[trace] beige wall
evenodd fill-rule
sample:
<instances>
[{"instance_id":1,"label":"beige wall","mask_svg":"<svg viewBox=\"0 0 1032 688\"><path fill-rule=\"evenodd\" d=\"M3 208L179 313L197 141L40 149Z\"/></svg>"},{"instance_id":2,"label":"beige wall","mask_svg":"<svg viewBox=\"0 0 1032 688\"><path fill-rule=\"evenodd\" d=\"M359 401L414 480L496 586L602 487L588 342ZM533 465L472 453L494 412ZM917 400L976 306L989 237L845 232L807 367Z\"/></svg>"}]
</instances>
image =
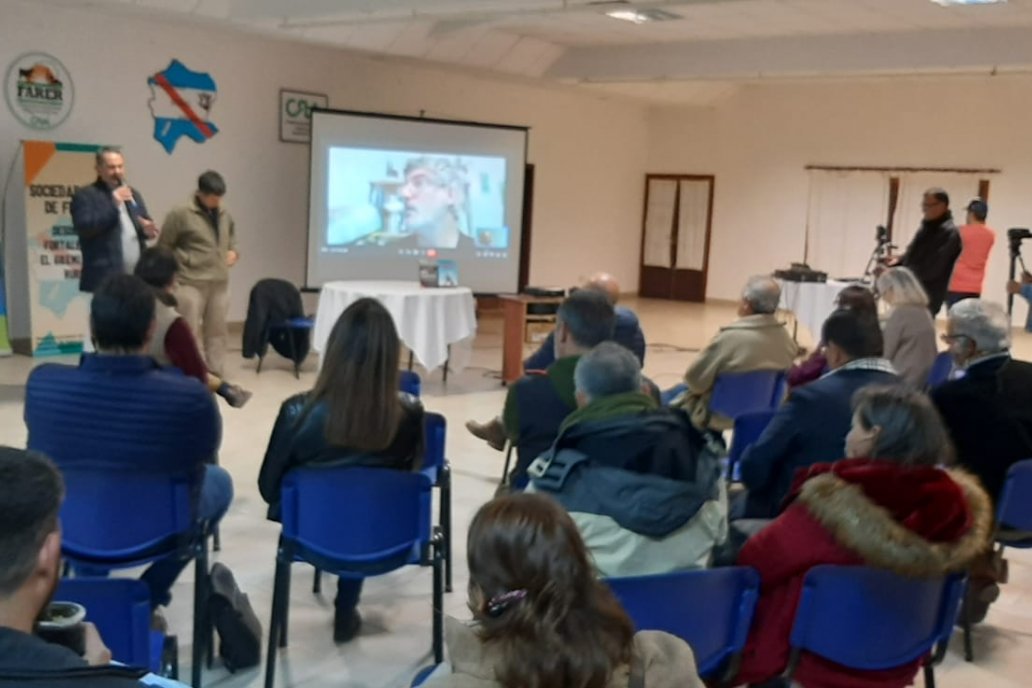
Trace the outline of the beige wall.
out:
<instances>
[{"instance_id":1,"label":"beige wall","mask_svg":"<svg viewBox=\"0 0 1032 688\"><path fill-rule=\"evenodd\" d=\"M1008 261L1004 229L1016 226L1032 226L1032 139L1027 134L1032 113L1032 76L903 79L876 82L777 84L746 87L721 105L706 109L661 109L650 116L649 172L714 173L716 183L709 297L735 299L746 276L784 266L802 258L808 199L807 164L874 166L914 166L1000 168L1004 173L992 179L990 224L999 230L986 281L986 297L1001 300ZM854 274L860 274L869 255L857 254ZM875 226L884 219L871 218L871 249ZM1026 249L1032 261L1032 243ZM962 208L966 198L954 202Z\"/></svg>"},{"instance_id":2,"label":"beige wall","mask_svg":"<svg viewBox=\"0 0 1032 688\"><path fill-rule=\"evenodd\" d=\"M243 319L249 287L263 276L278 276L300 283L303 279L307 221L308 147L278 142L278 90L283 87L329 93L331 107L406 114L531 126L528 160L537 166L531 276L532 283L568 285L596 269L609 269L630 288L636 288L643 172L648 148L647 108L579 93L457 74L214 28L78 10L38 9L27 3L7 1L0 4L0 65L4 70L16 56L29 51L44 51L60 59L71 72L77 97L71 116L57 130L36 133L17 122L4 105L0 105L0 174L6 174L19 139L39 138L70 142L123 144L126 153L128 178L141 189L152 212L159 217L188 197L199 172L211 167L224 173L230 188L226 200L241 232L241 261L233 275L231 318ZM211 72L219 88L212 118L221 131L203 146L183 139L171 156L153 139L146 78L165 67L174 57L192 69Z\"/></svg>"}]
</instances>

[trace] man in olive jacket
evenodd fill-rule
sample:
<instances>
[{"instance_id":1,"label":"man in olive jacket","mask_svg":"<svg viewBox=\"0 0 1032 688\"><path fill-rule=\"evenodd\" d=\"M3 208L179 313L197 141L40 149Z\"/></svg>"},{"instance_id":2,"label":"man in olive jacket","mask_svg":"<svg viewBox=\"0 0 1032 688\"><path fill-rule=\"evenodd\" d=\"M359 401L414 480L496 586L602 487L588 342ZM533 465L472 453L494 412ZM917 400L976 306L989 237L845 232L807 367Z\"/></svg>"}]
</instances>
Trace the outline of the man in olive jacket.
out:
<instances>
[{"instance_id":1,"label":"man in olive jacket","mask_svg":"<svg viewBox=\"0 0 1032 688\"><path fill-rule=\"evenodd\" d=\"M190 202L171 211L163 224L159 245L169 248L175 253L179 265L177 297L179 311L198 338L199 345L204 352L209 370L220 377L224 374L224 360L228 334L227 323L229 270L238 260L234 220L221 204L227 186L220 173L208 170L198 178L198 190Z\"/></svg>"}]
</instances>

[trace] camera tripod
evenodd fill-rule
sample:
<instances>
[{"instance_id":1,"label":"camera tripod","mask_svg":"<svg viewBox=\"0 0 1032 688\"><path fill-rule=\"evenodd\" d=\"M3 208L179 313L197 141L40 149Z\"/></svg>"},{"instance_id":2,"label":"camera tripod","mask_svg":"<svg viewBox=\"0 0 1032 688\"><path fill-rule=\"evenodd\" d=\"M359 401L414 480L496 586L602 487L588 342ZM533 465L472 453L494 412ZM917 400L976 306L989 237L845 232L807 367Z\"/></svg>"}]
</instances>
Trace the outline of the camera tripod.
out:
<instances>
[{"instance_id":1,"label":"camera tripod","mask_svg":"<svg viewBox=\"0 0 1032 688\"><path fill-rule=\"evenodd\" d=\"M883 226L878 226L876 232L876 245L872 252L862 277L861 280L864 283L873 283L876 270L879 264L883 264L890 250L897 247L892 244L888 234L888 230Z\"/></svg>"},{"instance_id":2,"label":"camera tripod","mask_svg":"<svg viewBox=\"0 0 1032 688\"><path fill-rule=\"evenodd\" d=\"M1009 237L1010 241L1010 252L1009 281L1014 282L1017 275L1017 267L1020 263L1021 271L1021 277L1018 281L1023 283L1023 275L1029 271L1022 256L1020 248L1022 239L1012 235ZM1014 294L1008 294L1007 307L1008 316L1011 316L1013 311Z\"/></svg>"}]
</instances>

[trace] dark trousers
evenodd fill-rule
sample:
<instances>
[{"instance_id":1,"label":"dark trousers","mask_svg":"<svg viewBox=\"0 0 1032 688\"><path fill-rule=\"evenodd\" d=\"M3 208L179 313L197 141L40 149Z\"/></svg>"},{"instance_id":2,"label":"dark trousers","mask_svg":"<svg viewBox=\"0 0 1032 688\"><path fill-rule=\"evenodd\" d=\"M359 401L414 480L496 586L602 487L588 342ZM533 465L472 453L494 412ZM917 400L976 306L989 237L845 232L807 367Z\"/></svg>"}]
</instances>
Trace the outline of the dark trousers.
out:
<instances>
[{"instance_id":1,"label":"dark trousers","mask_svg":"<svg viewBox=\"0 0 1032 688\"><path fill-rule=\"evenodd\" d=\"M335 601L335 613L338 618L345 619L357 608L363 585L364 579L338 577L337 594Z\"/></svg>"},{"instance_id":2,"label":"dark trousers","mask_svg":"<svg viewBox=\"0 0 1032 688\"><path fill-rule=\"evenodd\" d=\"M967 299L976 298L980 298L981 293L959 292L948 291L946 297L946 303L947 309L951 308L954 304Z\"/></svg>"}]
</instances>

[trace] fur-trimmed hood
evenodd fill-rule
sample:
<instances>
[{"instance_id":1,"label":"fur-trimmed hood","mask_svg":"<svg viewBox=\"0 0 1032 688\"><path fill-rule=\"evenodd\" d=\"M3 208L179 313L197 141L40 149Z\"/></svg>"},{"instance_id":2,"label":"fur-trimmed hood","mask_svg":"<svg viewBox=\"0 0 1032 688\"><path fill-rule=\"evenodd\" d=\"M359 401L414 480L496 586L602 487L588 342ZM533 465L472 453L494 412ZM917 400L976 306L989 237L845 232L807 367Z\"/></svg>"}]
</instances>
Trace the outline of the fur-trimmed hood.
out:
<instances>
[{"instance_id":1,"label":"fur-trimmed hood","mask_svg":"<svg viewBox=\"0 0 1032 688\"><path fill-rule=\"evenodd\" d=\"M859 555L870 565L910 576L933 576L966 568L973 559L985 551L990 541L993 513L989 499L977 480L963 471L926 468L908 468L891 462L854 459L828 465L825 473L815 466L810 471L820 473L806 480L799 489L798 500L840 544Z\"/></svg>"}]
</instances>

